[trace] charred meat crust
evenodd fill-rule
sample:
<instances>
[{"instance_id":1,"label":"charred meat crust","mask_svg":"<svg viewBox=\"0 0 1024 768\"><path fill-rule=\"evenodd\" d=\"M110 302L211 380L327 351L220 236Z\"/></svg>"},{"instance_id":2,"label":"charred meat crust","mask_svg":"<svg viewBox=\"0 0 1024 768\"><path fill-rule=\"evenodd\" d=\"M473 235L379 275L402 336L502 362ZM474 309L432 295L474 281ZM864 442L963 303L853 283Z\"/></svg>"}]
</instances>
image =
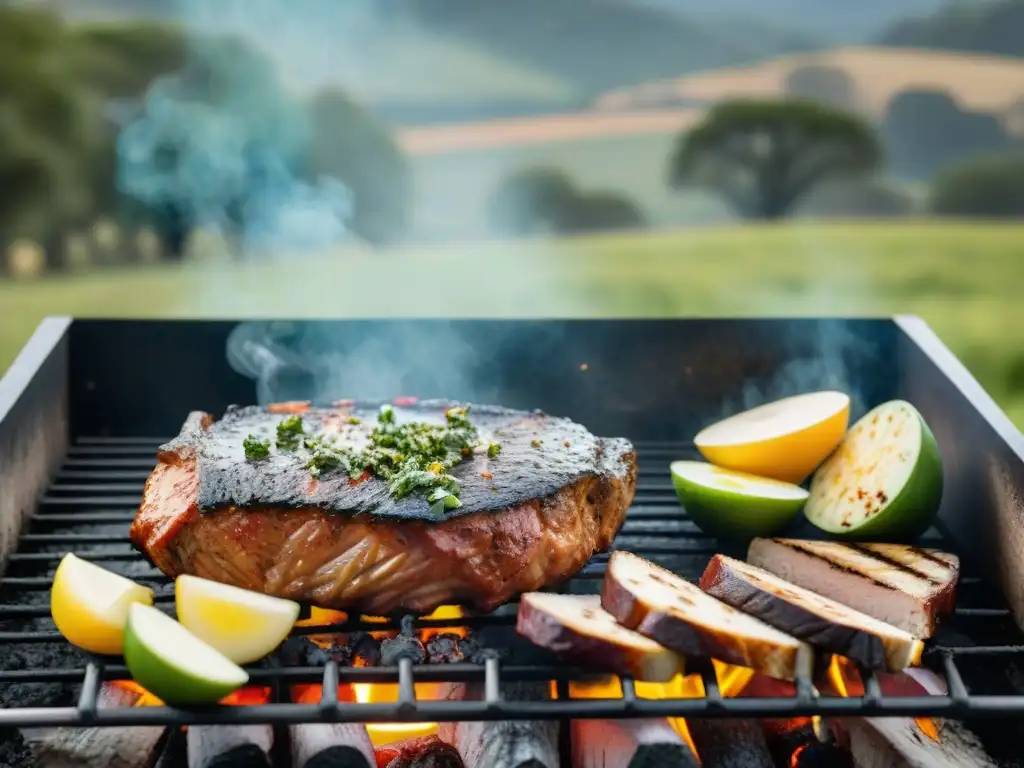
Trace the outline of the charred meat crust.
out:
<instances>
[{"instance_id":1,"label":"charred meat crust","mask_svg":"<svg viewBox=\"0 0 1024 768\"><path fill-rule=\"evenodd\" d=\"M888 651L884 639L873 633L848 624L831 621L787 599L785 594L761 586L739 573L719 555L715 555L700 578L700 588L732 606L760 619L773 626L825 651L845 656L872 670L900 671L900 668L890 663Z\"/></svg>"},{"instance_id":2,"label":"charred meat crust","mask_svg":"<svg viewBox=\"0 0 1024 768\"><path fill-rule=\"evenodd\" d=\"M161 449L161 454L195 455L199 470L198 506L202 512L234 506L244 507L301 508L313 506L332 512L370 515L376 518L436 520L422 494L395 500L388 492L386 483L373 477L355 483L343 472L327 473L315 480L302 462L286 452L274 452L266 461L246 461L242 444L247 435L271 439L283 416L279 406L231 408L216 422L207 414L191 414L177 439ZM487 405L472 405L470 417L483 439L499 442L502 452L495 459L480 454L460 463L450 473L460 481L462 507L445 511L445 519L487 510L501 510L550 495L585 475L626 476L633 447L626 439L601 439L569 419ZM330 430L344 443L361 444L376 423L380 404L355 403L337 408L292 407L291 412L300 414L308 431ZM396 421L423 421L443 424L445 412L458 403L434 400L394 407Z\"/></svg>"},{"instance_id":3,"label":"charred meat crust","mask_svg":"<svg viewBox=\"0 0 1024 768\"><path fill-rule=\"evenodd\" d=\"M323 607L379 615L402 611L425 613L445 604L460 604L479 610L491 610L522 592L532 591L570 578L597 552L608 548L622 524L636 488L636 455L627 441L595 438L578 425L538 414L475 406L470 415L476 425L518 422L521 435L523 420L556 422L546 434L573 435L581 452L571 454L575 475L565 461L552 470L544 469L551 452L528 444L511 451L505 438L501 455L488 464L492 478L472 479L473 460L462 465L464 507L443 519L423 520L415 511L420 499L410 499L409 515L393 508L386 514L355 514L332 511L306 497L303 504L278 504L249 492L249 504L227 503L204 510L201 502L206 473L232 475L232 465L246 464L240 450L221 456L215 424L207 414L191 414L180 436L160 449L158 464L146 483L142 503L130 530L131 541L169 578L187 573ZM434 402L418 406L442 414L447 405ZM237 414L233 429L246 434L245 418ZM347 421L357 406L332 410ZM267 414L271 409L235 409L232 413ZM487 503L479 503L479 488L486 487ZM370 419L377 409L362 406ZM590 454L582 454L582 445L591 445Z\"/></svg>"}]
</instances>

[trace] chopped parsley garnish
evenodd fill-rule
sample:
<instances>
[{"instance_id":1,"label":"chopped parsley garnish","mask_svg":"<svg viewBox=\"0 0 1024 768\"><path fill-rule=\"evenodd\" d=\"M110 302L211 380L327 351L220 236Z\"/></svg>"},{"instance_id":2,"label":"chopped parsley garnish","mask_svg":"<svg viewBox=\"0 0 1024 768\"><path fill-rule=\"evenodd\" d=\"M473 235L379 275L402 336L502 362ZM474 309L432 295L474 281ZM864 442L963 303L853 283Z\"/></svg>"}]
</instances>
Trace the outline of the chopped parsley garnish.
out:
<instances>
[{"instance_id":1,"label":"chopped parsley garnish","mask_svg":"<svg viewBox=\"0 0 1024 768\"><path fill-rule=\"evenodd\" d=\"M260 440L250 434L243 440L243 446L246 458L251 461L258 461L268 458L270 454L270 440Z\"/></svg>"},{"instance_id":2,"label":"chopped parsley garnish","mask_svg":"<svg viewBox=\"0 0 1024 768\"><path fill-rule=\"evenodd\" d=\"M276 444L279 449L286 450L294 450L299 447L301 439L304 434L303 422L301 416L297 415L293 415L280 422L277 427L277 440Z\"/></svg>"},{"instance_id":3,"label":"chopped parsley garnish","mask_svg":"<svg viewBox=\"0 0 1024 768\"><path fill-rule=\"evenodd\" d=\"M354 480L370 474L387 482L390 495L398 499L421 492L430 505L431 515L439 516L447 509L460 508L460 483L449 471L480 448L490 458L497 458L502 448L498 442L479 440L478 431L469 418L469 407L453 407L446 412L444 425L422 422L396 423L392 405L383 405L369 434L368 444L358 450L335 442L338 436L329 434L307 434L300 415L288 416L276 426L276 448L296 454L314 478L332 472L343 472ZM260 441L251 435L243 441L247 458L255 461L270 456L270 440ZM350 416L347 423L360 424L360 418Z\"/></svg>"}]
</instances>

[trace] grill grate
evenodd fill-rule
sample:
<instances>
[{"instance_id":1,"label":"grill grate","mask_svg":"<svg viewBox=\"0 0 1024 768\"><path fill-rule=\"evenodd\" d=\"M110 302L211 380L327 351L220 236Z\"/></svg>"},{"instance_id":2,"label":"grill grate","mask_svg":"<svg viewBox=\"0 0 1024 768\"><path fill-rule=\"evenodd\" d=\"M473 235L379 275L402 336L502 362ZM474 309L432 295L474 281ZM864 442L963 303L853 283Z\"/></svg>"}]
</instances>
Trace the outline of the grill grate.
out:
<instances>
[{"instance_id":1,"label":"grill grate","mask_svg":"<svg viewBox=\"0 0 1024 768\"><path fill-rule=\"evenodd\" d=\"M334 661L320 667L257 667L250 670L252 684L271 688L271 703L184 711L165 707L97 708L101 681L130 678L120 660L66 654L82 663L58 668L0 669L0 686L29 683L81 684L77 705L64 707L10 707L0 710L0 725L16 726L289 723L336 721L374 722L643 717L779 717L875 715L974 717L1024 713L1024 696L969 691L956 661L967 657L1000 659L1024 654L1024 640L1005 607L985 602L998 595L975 576L962 577L952 630L940 632L927 660L947 680L949 696L885 697L874 674L863 672L865 696L848 698L819 695L809 679L798 680L796 697L763 698L723 697L710 662L690 665L704 679L704 698L649 700L637 695L632 680L622 679L622 699L569 699L567 681L587 678L588 672L544 658L528 661L487 659L483 664L462 663L415 666L405 658L395 667L341 667ZM172 583L131 548L126 533L141 496L142 485L153 465L157 438L82 438L75 443L19 543L0 586L0 659L6 647L18 644L66 644L50 621L46 592L59 559L67 550L155 587L157 605L172 610ZM694 457L693 446L665 443L638 443L639 475L635 501L615 546L633 551L689 578L698 578L710 555L723 549L686 519L677 504L667 472L669 460ZM514 636L515 604L510 604L489 615L470 615L458 620L417 620L416 627L451 627L454 622L486 635L488 629L505 630L507 641L528 657L538 650ZM417 701L413 682L465 682L482 681L485 694L481 701ZM337 683L398 683L399 699L390 703L350 703L337 700ZM556 680L559 698L548 701L503 700L500 692L507 681ZM597 593L608 557L599 554L563 589L577 593ZM294 683L323 683L325 694L319 704L294 704L282 696ZM397 623L351 621L328 628L298 627L296 634L397 629ZM948 538L933 529L921 544L948 548Z\"/></svg>"}]
</instances>

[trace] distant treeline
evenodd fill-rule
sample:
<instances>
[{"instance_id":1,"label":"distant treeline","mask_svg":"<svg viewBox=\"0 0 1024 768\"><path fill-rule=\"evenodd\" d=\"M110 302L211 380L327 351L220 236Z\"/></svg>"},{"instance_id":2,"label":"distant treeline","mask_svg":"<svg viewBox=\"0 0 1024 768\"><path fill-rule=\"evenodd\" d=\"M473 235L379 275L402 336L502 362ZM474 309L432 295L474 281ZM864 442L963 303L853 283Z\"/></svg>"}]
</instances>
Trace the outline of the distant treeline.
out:
<instances>
[{"instance_id":1,"label":"distant treeline","mask_svg":"<svg viewBox=\"0 0 1024 768\"><path fill-rule=\"evenodd\" d=\"M6 106L0 132L0 251L24 239L42 244L47 261L56 268L78 258L68 250L68 240L95 239L96 222L111 222L123 247L132 252L141 236L168 259L182 256L186 238L197 223L216 222L230 238L246 235L246 217L259 216L267 205L282 207L281 197L332 179L344 191L349 231L373 244L400 238L407 223L411 189L407 163L386 126L343 93L329 89L301 102L278 84L273 66L253 48L234 38L186 39L178 27L161 22L80 25L41 10L0 7L0 87ZM134 137L129 151L125 151L127 135Z\"/></svg>"},{"instance_id":2,"label":"distant treeline","mask_svg":"<svg viewBox=\"0 0 1024 768\"><path fill-rule=\"evenodd\" d=\"M885 45L925 48L1024 57L1024 0L983 0L982 2L952 3L933 15L905 20L896 24L881 36L881 42Z\"/></svg>"}]
</instances>

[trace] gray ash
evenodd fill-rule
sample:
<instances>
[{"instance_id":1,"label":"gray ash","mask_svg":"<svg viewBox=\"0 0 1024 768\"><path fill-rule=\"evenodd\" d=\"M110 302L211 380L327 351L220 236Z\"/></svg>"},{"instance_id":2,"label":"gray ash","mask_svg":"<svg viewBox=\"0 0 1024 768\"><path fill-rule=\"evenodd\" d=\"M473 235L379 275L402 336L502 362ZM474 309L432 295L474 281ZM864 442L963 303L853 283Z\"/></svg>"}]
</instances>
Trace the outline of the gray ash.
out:
<instances>
[{"instance_id":1,"label":"gray ash","mask_svg":"<svg viewBox=\"0 0 1024 768\"><path fill-rule=\"evenodd\" d=\"M385 639L381 645L380 663L384 666L396 666L401 658L411 659L414 664L421 664L428 658L423 643L415 636L414 617L407 614L400 619L400 632L396 637Z\"/></svg>"},{"instance_id":2,"label":"gray ash","mask_svg":"<svg viewBox=\"0 0 1024 768\"><path fill-rule=\"evenodd\" d=\"M477 640L473 636L461 637L452 633L441 633L430 638L426 644L427 664L469 663L480 665L484 664L487 658L500 656L497 652L481 648Z\"/></svg>"}]
</instances>

